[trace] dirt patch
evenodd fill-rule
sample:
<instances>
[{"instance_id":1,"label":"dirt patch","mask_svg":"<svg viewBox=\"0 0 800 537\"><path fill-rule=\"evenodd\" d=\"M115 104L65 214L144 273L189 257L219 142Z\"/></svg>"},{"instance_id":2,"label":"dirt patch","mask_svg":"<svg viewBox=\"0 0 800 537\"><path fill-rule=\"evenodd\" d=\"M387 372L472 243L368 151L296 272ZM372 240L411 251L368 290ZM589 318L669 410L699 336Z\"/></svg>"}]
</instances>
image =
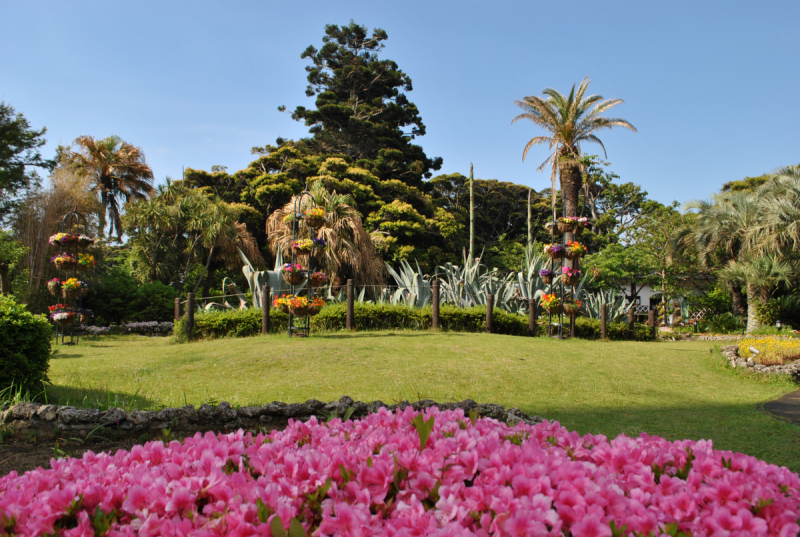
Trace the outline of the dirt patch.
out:
<instances>
[{"instance_id":1,"label":"dirt patch","mask_svg":"<svg viewBox=\"0 0 800 537\"><path fill-rule=\"evenodd\" d=\"M63 438L59 439L57 446L54 440L39 440L32 438L26 438L21 434L0 443L0 477L4 476L15 470L20 475L25 472L39 468L49 469L51 458L67 456L79 459L86 452L90 450L96 453L103 452L114 453L119 450L129 451L133 446L141 444L154 440L163 440L162 435L143 435L105 440L97 438L92 438L85 441ZM180 441L184 436L177 432L175 439ZM264 430L273 430L276 428L269 427ZM185 433L189 437L195 433ZM56 447L61 453L56 454Z\"/></svg>"}]
</instances>

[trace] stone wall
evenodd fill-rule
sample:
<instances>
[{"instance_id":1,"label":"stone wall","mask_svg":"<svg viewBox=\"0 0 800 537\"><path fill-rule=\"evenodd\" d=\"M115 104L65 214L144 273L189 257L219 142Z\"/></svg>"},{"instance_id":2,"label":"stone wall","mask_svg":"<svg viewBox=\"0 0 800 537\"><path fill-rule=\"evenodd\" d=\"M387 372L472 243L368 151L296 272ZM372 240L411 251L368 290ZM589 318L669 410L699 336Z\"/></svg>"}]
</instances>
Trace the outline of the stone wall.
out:
<instances>
[{"instance_id":1,"label":"stone wall","mask_svg":"<svg viewBox=\"0 0 800 537\"><path fill-rule=\"evenodd\" d=\"M746 359L740 356L738 350L738 345L731 345L722 347L721 351L724 357L728 360L730 365L735 368L749 368L756 372L767 374L788 374L796 381L800 382L800 360L788 364L782 365L765 366L757 363L751 358Z\"/></svg>"},{"instance_id":2,"label":"stone wall","mask_svg":"<svg viewBox=\"0 0 800 537\"><path fill-rule=\"evenodd\" d=\"M478 404L470 399L457 403L437 403L431 400L423 400L413 403L403 401L395 405L387 405L380 401L366 403L344 396L338 400L327 403L316 400L309 400L304 403L290 403L274 402L266 405L232 408L228 402L222 402L215 406L204 404L197 408L189 406L151 411L134 410L129 412L113 407L105 411L25 402L3 410L0 416L0 426L10 427L19 431L35 430L39 437L45 438L59 436L65 433L85 434L102 425L102 436L110 430L133 434L156 433L165 428L182 432L235 430L240 428L256 430L260 427L282 428L292 419L305 421L313 416L323 419L336 416L342 417L352 408L351 418L363 417L384 407L392 411L410 406L416 410L435 406L443 410L461 408L467 413L472 408L478 409L481 417L489 417L514 425L520 422L531 424L539 423L543 420L536 416L528 416L517 408L505 409L502 405L490 404Z\"/></svg>"}]
</instances>

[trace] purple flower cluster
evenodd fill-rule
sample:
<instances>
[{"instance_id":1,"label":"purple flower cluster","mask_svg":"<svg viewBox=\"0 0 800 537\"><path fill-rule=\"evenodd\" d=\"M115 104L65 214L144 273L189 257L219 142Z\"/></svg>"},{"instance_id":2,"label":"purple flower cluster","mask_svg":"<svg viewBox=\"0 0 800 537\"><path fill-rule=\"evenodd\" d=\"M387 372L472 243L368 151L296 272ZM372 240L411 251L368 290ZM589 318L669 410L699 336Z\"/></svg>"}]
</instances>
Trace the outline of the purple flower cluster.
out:
<instances>
[{"instance_id":1,"label":"purple flower cluster","mask_svg":"<svg viewBox=\"0 0 800 537\"><path fill-rule=\"evenodd\" d=\"M113 454L87 452L81 459L51 460L51 468L0 477L0 527L7 533L29 536L46 534L127 536L140 535L274 535L271 528L302 525L305 535L386 536L538 536L609 537L613 535L794 536L800 531L800 478L792 472L739 453L714 450L710 441L669 441L644 434L635 439L622 436L610 441L602 435L577 435L555 422L512 427L491 419L470 420L462 411L425 410L423 417L409 407L395 414L384 409L359 421L290 422L287 430L266 435L198 433L182 442L152 442Z\"/></svg>"},{"instance_id":2,"label":"purple flower cluster","mask_svg":"<svg viewBox=\"0 0 800 537\"><path fill-rule=\"evenodd\" d=\"M554 272L552 270L548 269L545 268L545 269L540 270L539 274L541 278L542 277L546 277L553 276Z\"/></svg>"},{"instance_id":3,"label":"purple flower cluster","mask_svg":"<svg viewBox=\"0 0 800 537\"><path fill-rule=\"evenodd\" d=\"M312 240L315 248L325 248L327 244L326 240L322 238L313 238Z\"/></svg>"}]
</instances>

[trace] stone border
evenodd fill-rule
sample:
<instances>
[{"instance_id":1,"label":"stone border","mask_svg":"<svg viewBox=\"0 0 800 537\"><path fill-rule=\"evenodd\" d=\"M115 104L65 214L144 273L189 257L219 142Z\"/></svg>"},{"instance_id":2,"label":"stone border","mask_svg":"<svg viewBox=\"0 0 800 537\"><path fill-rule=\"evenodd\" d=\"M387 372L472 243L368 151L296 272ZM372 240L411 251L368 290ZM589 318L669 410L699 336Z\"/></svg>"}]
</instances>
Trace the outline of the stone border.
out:
<instances>
[{"instance_id":1,"label":"stone border","mask_svg":"<svg viewBox=\"0 0 800 537\"><path fill-rule=\"evenodd\" d=\"M800 382L800 360L784 365L765 366L757 363L751 358L745 359L739 356L738 345L730 345L721 348L721 353L728 361L732 368L749 368L756 372L766 374L788 374L796 381Z\"/></svg>"},{"instance_id":2,"label":"stone border","mask_svg":"<svg viewBox=\"0 0 800 537\"><path fill-rule=\"evenodd\" d=\"M328 403L312 399L302 403L292 403L274 402L261 407L253 406L234 408L227 402L222 402L215 406L204 404L196 409L192 405L179 408L167 408L156 411L144 411L134 410L129 412L113 407L105 411L24 402L3 410L0 414L0 426L10 427L17 431L34 431L41 438L57 437L64 433L88 433L99 426L103 426L98 434L105 435L110 429L128 434L159 431L168 427L173 431L190 432L214 430L256 429L263 426L275 428L285 427L290 419L305 421L314 416L325 420L329 416L343 416L352 408L351 418L359 418L378 411L382 406L391 411L404 409L409 406L418 411L432 406L444 410L463 409L466 413L471 409L478 409L481 417L489 417L513 425L523 422L529 424L542 423L541 417L527 415L516 408L506 410L501 404L479 404L470 399L457 403L438 403L427 399L411 403L406 400L394 405L387 405L380 401L364 403L343 395L339 400Z\"/></svg>"}]
</instances>

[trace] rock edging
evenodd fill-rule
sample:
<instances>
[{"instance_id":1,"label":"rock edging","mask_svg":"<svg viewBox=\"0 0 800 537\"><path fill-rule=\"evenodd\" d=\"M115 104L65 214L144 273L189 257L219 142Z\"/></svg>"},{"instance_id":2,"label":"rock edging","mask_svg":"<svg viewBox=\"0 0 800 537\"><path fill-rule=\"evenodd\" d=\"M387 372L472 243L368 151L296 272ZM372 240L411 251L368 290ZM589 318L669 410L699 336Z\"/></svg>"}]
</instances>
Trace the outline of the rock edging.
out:
<instances>
[{"instance_id":1,"label":"rock edging","mask_svg":"<svg viewBox=\"0 0 800 537\"><path fill-rule=\"evenodd\" d=\"M767 374L785 374L789 375L796 381L800 382L800 361L796 361L788 364L768 366L756 363L752 358L745 359L739 356L738 345L730 345L721 348L721 353L728 361L732 368L749 368L756 372Z\"/></svg>"},{"instance_id":2,"label":"rock edging","mask_svg":"<svg viewBox=\"0 0 800 537\"><path fill-rule=\"evenodd\" d=\"M173 431L191 432L213 430L253 429L264 426L276 428L285 426L290 418L303 421L313 416L323 419L342 417L349 413L352 418L363 417L384 407L391 411L402 410L410 406L416 410L433 407L445 410L460 408L467 412L471 409L477 409L482 417L488 417L513 425L523 422L529 424L542 423L542 418L525 414L518 408L505 409L501 404L479 404L470 399L457 403L440 403L427 399L411 403L405 400L395 405L387 405L381 401L366 403L345 396L329 403L311 399L303 403L285 403L276 401L261 407L253 406L234 408L226 401L214 406L203 404L196 409L191 405L179 408L167 408L156 411L145 411L135 410L127 412L119 408L112 407L105 411L24 402L3 410L0 414L0 426L10 427L18 431L34 431L38 437L55 437L65 433L87 433L100 426L103 436L113 429L125 433L154 432L169 428Z\"/></svg>"}]
</instances>

